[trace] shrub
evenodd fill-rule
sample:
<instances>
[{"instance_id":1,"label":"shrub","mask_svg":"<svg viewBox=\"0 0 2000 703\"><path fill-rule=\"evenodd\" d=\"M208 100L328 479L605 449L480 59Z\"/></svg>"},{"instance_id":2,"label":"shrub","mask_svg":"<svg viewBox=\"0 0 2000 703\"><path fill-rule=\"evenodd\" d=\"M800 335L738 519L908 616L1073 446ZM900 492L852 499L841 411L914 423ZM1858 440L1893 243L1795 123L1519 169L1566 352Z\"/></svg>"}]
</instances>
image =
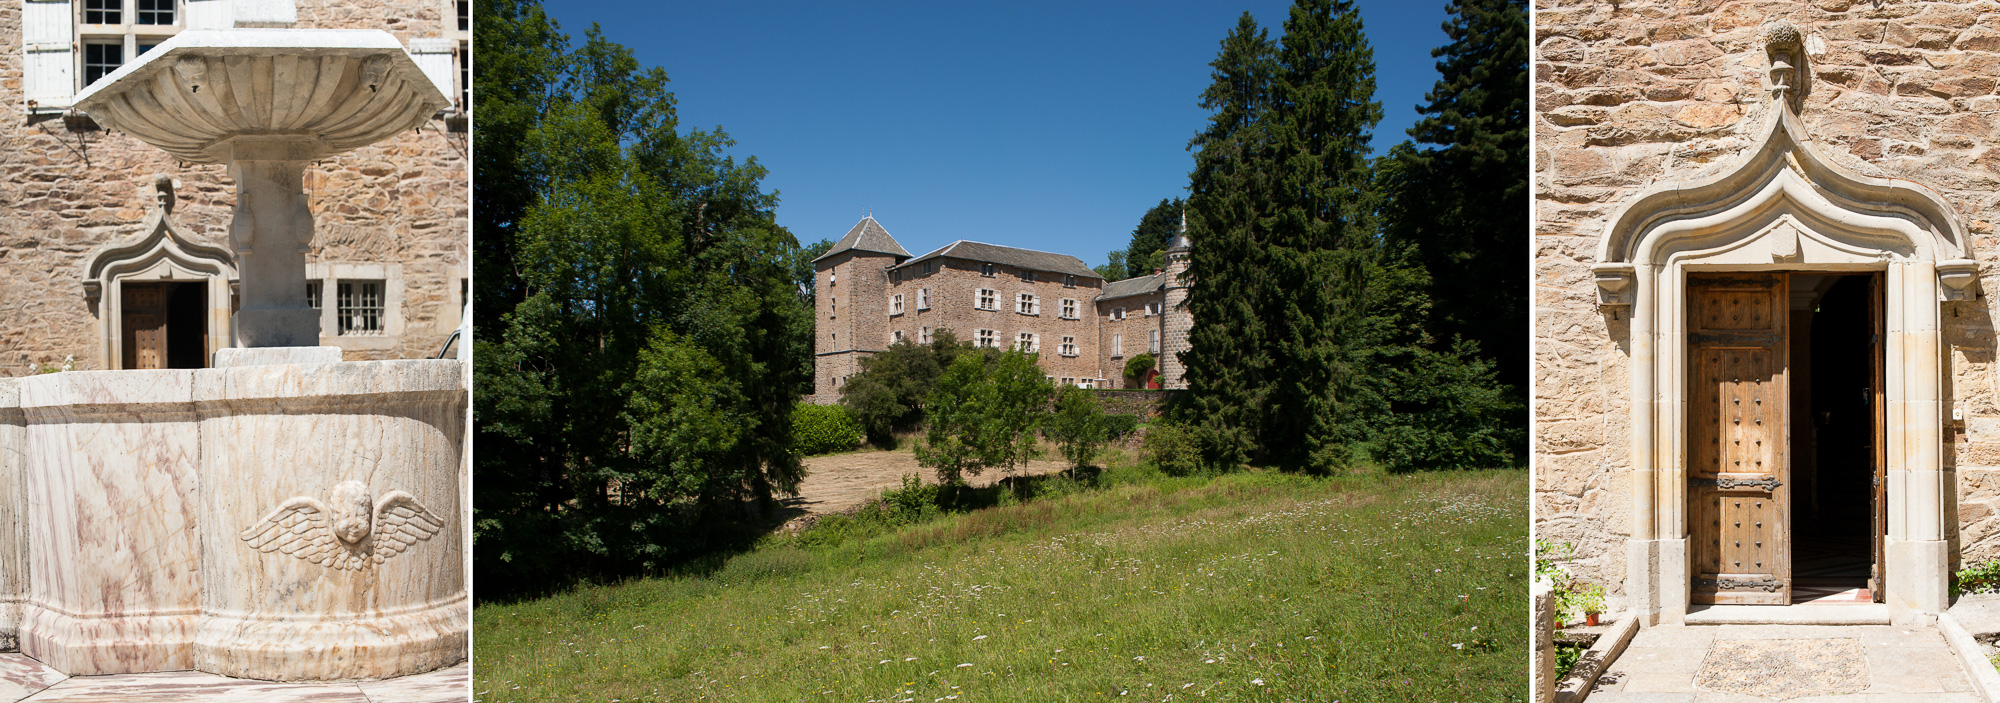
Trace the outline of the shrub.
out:
<instances>
[{"instance_id":1,"label":"shrub","mask_svg":"<svg viewBox=\"0 0 2000 703\"><path fill-rule=\"evenodd\" d=\"M795 406L792 417L795 452L803 456L814 456L852 450L858 446L862 439L862 428L846 407L835 405L815 405L802 403Z\"/></svg>"},{"instance_id":2,"label":"shrub","mask_svg":"<svg viewBox=\"0 0 2000 703\"><path fill-rule=\"evenodd\" d=\"M906 474L901 478L901 488L883 491L883 500L887 509L898 522L905 523L919 522L936 515L939 510L940 486L925 484L917 474Z\"/></svg>"},{"instance_id":3,"label":"shrub","mask_svg":"<svg viewBox=\"0 0 2000 703\"><path fill-rule=\"evenodd\" d=\"M1151 353L1142 353L1130 358L1127 362L1124 369L1124 376L1135 380L1141 378L1155 366L1155 360Z\"/></svg>"},{"instance_id":4,"label":"shrub","mask_svg":"<svg viewBox=\"0 0 2000 703\"><path fill-rule=\"evenodd\" d=\"M1044 434L1058 445L1061 452L1073 467L1082 468L1090 465L1096 458L1108 437L1106 417L1091 392L1072 386L1062 388L1054 411L1045 424Z\"/></svg>"},{"instance_id":5,"label":"shrub","mask_svg":"<svg viewBox=\"0 0 2000 703\"><path fill-rule=\"evenodd\" d=\"M1201 450L1193 434L1187 427L1171 422L1157 422L1150 427L1142 440L1141 449L1142 457L1160 471L1169 475L1180 476L1192 475L1200 472L1203 462Z\"/></svg>"},{"instance_id":6,"label":"shrub","mask_svg":"<svg viewBox=\"0 0 2000 703\"><path fill-rule=\"evenodd\" d=\"M1959 594L1986 593L2000 591L2000 560L1978 563L1956 573L1953 583L1953 588Z\"/></svg>"},{"instance_id":7,"label":"shrub","mask_svg":"<svg viewBox=\"0 0 2000 703\"><path fill-rule=\"evenodd\" d=\"M1139 416L1130 414L1108 414L1103 416L1107 439L1121 439L1131 434L1137 428L1139 421Z\"/></svg>"},{"instance_id":8,"label":"shrub","mask_svg":"<svg viewBox=\"0 0 2000 703\"><path fill-rule=\"evenodd\" d=\"M848 379L841 389L841 403L850 410L870 439L880 444L892 444L894 432L916 426L924 420L926 402L934 392L944 370L960 355L974 348L956 340L948 329L935 331L931 344L918 344L905 340L894 343L886 350L862 360L860 372Z\"/></svg>"}]
</instances>

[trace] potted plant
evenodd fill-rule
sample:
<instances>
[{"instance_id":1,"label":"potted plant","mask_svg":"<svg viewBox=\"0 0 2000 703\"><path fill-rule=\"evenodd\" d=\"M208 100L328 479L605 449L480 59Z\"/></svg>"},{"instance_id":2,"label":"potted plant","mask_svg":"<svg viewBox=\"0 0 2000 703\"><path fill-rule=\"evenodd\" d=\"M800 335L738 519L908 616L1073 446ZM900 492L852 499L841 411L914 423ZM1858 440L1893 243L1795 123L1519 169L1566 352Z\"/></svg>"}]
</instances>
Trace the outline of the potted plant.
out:
<instances>
[{"instance_id":1,"label":"potted plant","mask_svg":"<svg viewBox=\"0 0 2000 703\"><path fill-rule=\"evenodd\" d=\"M1596 627L1599 623L1599 616L1605 609L1604 594L1605 590L1601 584L1589 584L1575 591L1575 606L1584 613L1587 626Z\"/></svg>"}]
</instances>

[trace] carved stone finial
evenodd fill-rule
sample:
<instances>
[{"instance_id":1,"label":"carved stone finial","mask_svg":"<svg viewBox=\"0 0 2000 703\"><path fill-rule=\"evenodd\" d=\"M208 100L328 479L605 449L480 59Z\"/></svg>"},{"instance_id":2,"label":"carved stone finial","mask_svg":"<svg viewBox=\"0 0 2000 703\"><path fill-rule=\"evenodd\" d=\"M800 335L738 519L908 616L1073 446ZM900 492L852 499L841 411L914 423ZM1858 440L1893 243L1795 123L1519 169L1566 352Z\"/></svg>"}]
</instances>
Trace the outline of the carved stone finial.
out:
<instances>
[{"instance_id":1,"label":"carved stone finial","mask_svg":"<svg viewBox=\"0 0 2000 703\"><path fill-rule=\"evenodd\" d=\"M155 190L155 206L164 213L171 214L176 200L172 176L161 174L154 177L153 185Z\"/></svg>"},{"instance_id":2,"label":"carved stone finial","mask_svg":"<svg viewBox=\"0 0 2000 703\"><path fill-rule=\"evenodd\" d=\"M1769 71L1773 100L1787 100L1795 109L1801 92L1795 84L1798 68L1804 63L1804 49L1802 35L1796 26L1784 20L1777 20L1764 25L1762 31L1765 47L1771 63Z\"/></svg>"}]
</instances>

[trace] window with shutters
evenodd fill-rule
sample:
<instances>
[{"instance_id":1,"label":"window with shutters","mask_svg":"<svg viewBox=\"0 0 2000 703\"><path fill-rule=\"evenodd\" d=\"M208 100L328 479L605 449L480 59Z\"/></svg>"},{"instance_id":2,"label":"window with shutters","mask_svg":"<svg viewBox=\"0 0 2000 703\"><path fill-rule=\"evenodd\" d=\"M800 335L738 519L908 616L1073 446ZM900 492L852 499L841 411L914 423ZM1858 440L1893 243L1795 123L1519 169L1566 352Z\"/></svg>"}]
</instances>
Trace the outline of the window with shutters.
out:
<instances>
[{"instance_id":1,"label":"window with shutters","mask_svg":"<svg viewBox=\"0 0 2000 703\"><path fill-rule=\"evenodd\" d=\"M1114 358L1122 357L1122 334L1113 334L1111 344L1110 356Z\"/></svg>"},{"instance_id":2,"label":"window with shutters","mask_svg":"<svg viewBox=\"0 0 2000 703\"><path fill-rule=\"evenodd\" d=\"M1157 354L1160 349L1159 341L1160 343L1159 330L1149 330L1149 353Z\"/></svg>"},{"instance_id":3,"label":"window with shutters","mask_svg":"<svg viewBox=\"0 0 2000 703\"><path fill-rule=\"evenodd\" d=\"M1078 319L1079 304L1077 300L1073 299L1062 299L1060 302L1059 317L1063 319L1069 319L1073 320Z\"/></svg>"},{"instance_id":4,"label":"window with shutters","mask_svg":"<svg viewBox=\"0 0 2000 703\"><path fill-rule=\"evenodd\" d=\"M1035 333L1029 332L1019 332L1015 344L1015 348L1020 351L1030 353L1038 351L1038 337Z\"/></svg>"},{"instance_id":5,"label":"window with shutters","mask_svg":"<svg viewBox=\"0 0 2000 703\"><path fill-rule=\"evenodd\" d=\"M892 316L904 314L904 299L902 294L897 294L892 296L890 303L890 313Z\"/></svg>"},{"instance_id":6,"label":"window with shutters","mask_svg":"<svg viewBox=\"0 0 2000 703\"><path fill-rule=\"evenodd\" d=\"M926 310L930 308L930 298L928 288L921 288L917 290L916 304L917 310Z\"/></svg>"},{"instance_id":7,"label":"window with shutters","mask_svg":"<svg viewBox=\"0 0 2000 703\"><path fill-rule=\"evenodd\" d=\"M1039 305L1038 296L1028 293L1021 293L1017 295L1017 313L1025 315L1039 315Z\"/></svg>"},{"instance_id":8,"label":"window with shutters","mask_svg":"<svg viewBox=\"0 0 2000 703\"><path fill-rule=\"evenodd\" d=\"M933 339L931 327L926 326L919 329L918 338L918 343L925 345L931 344Z\"/></svg>"},{"instance_id":9,"label":"window with shutters","mask_svg":"<svg viewBox=\"0 0 2000 703\"><path fill-rule=\"evenodd\" d=\"M976 346L987 348L998 348L998 333L996 330L984 329L978 329L976 335Z\"/></svg>"},{"instance_id":10,"label":"window with shutters","mask_svg":"<svg viewBox=\"0 0 2000 703\"><path fill-rule=\"evenodd\" d=\"M904 332L900 330L894 330L891 335L891 344L904 342L905 337Z\"/></svg>"},{"instance_id":11,"label":"window with shutters","mask_svg":"<svg viewBox=\"0 0 2000 703\"><path fill-rule=\"evenodd\" d=\"M1064 336L1058 350L1059 356L1070 357L1078 356L1078 349L1073 336Z\"/></svg>"},{"instance_id":12,"label":"window with shutters","mask_svg":"<svg viewBox=\"0 0 2000 703\"><path fill-rule=\"evenodd\" d=\"M997 310L997 291L992 289L978 289L977 293L976 308L983 310Z\"/></svg>"}]
</instances>

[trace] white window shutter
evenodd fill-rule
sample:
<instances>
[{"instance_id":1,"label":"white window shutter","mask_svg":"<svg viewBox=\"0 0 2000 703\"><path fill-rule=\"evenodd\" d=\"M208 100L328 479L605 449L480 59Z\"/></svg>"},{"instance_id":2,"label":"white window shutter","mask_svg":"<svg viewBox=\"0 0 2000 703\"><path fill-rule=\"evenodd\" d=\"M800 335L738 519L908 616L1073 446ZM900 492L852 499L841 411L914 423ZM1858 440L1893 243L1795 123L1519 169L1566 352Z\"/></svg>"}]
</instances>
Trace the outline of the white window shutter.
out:
<instances>
[{"instance_id":1,"label":"white window shutter","mask_svg":"<svg viewBox=\"0 0 2000 703\"><path fill-rule=\"evenodd\" d=\"M22 37L24 56L23 92L26 99L36 102L39 110L69 108L76 90L74 51L73 11L70 0L23 0Z\"/></svg>"},{"instance_id":2,"label":"white window shutter","mask_svg":"<svg viewBox=\"0 0 2000 703\"><path fill-rule=\"evenodd\" d=\"M419 68L448 99L456 106L458 93L453 88L455 70L452 58L453 41L443 38L419 38L409 40L409 52Z\"/></svg>"},{"instance_id":3,"label":"white window shutter","mask_svg":"<svg viewBox=\"0 0 2000 703\"><path fill-rule=\"evenodd\" d=\"M234 27L234 19L231 10L233 0L183 0L186 29L228 29Z\"/></svg>"}]
</instances>

